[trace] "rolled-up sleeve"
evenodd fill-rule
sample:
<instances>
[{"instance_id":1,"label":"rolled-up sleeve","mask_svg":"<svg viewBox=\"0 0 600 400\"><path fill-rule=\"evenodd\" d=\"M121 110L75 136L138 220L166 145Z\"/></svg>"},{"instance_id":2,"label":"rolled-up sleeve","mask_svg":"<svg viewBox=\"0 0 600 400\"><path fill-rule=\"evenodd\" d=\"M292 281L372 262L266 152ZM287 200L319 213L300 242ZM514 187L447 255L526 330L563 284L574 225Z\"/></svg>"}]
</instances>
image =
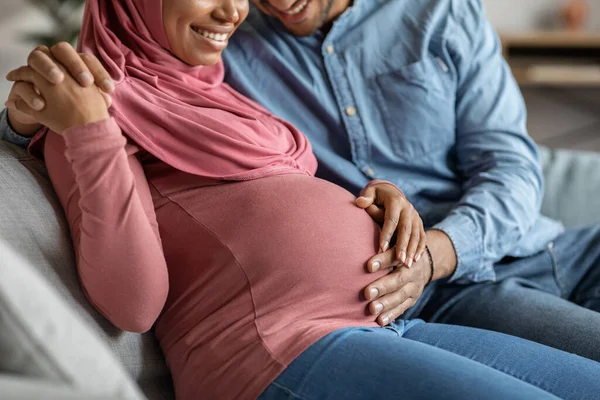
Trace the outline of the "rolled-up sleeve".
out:
<instances>
[{"instance_id":1,"label":"rolled-up sleeve","mask_svg":"<svg viewBox=\"0 0 600 400\"><path fill-rule=\"evenodd\" d=\"M448 44L458 76L456 135L457 167L463 179L463 196L447 217L434 227L445 232L451 238L457 254L458 266L450 281L482 282L495 279L493 264L502 258L523 239L539 217L543 191L543 177L536 146L526 132L526 109L521 93L502 54L499 39L485 16L480 0L460 2L459 10L453 10L456 14L456 33Z\"/></svg>"},{"instance_id":2,"label":"rolled-up sleeve","mask_svg":"<svg viewBox=\"0 0 600 400\"><path fill-rule=\"evenodd\" d=\"M25 148L27 148L32 138L25 137L20 135L13 130L8 121L8 114L7 109L3 109L5 110L0 111L0 140L2 140L19 146Z\"/></svg>"}]
</instances>

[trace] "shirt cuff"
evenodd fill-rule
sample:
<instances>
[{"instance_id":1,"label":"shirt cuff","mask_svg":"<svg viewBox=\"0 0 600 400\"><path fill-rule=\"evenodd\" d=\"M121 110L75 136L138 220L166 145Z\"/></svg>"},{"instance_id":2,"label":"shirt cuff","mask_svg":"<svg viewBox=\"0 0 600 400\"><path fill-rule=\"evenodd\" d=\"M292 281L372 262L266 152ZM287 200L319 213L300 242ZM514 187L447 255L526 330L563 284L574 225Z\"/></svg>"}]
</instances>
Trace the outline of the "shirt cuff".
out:
<instances>
[{"instance_id":1,"label":"shirt cuff","mask_svg":"<svg viewBox=\"0 0 600 400\"><path fill-rule=\"evenodd\" d=\"M457 258L457 267L453 275L450 277L449 282L460 283L472 283L496 280L496 276L492 262L485 262L483 248L483 234L480 228L474 223L472 219L464 215L458 214L452 214L432 228L438 230L443 231L450 239L454 247Z\"/></svg>"},{"instance_id":2,"label":"shirt cuff","mask_svg":"<svg viewBox=\"0 0 600 400\"><path fill-rule=\"evenodd\" d=\"M24 148L27 148L32 138L23 136L15 132L10 125L8 121L8 111L9 110L5 109L0 112L0 139Z\"/></svg>"}]
</instances>

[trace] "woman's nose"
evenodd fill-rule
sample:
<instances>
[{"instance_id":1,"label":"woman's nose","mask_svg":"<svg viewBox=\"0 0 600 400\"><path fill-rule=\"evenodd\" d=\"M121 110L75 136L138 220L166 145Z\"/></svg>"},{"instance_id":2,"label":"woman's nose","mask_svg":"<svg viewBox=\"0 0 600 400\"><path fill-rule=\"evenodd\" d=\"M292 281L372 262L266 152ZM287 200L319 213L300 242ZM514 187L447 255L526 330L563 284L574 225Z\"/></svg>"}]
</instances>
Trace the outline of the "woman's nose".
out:
<instances>
[{"instance_id":1,"label":"woman's nose","mask_svg":"<svg viewBox=\"0 0 600 400\"><path fill-rule=\"evenodd\" d=\"M234 0L223 0L219 2L220 4L213 13L213 16L220 21L232 23L234 24L238 22L240 18L240 16L237 4L240 1Z\"/></svg>"}]
</instances>

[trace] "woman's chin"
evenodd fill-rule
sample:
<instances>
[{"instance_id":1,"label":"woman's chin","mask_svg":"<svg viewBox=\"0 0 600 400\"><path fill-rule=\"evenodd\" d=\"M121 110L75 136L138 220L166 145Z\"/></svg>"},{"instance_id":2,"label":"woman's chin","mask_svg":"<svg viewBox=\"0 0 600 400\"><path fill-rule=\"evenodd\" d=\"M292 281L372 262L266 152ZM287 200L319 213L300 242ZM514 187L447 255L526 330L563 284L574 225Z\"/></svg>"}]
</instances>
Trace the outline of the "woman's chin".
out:
<instances>
[{"instance_id":1,"label":"woman's chin","mask_svg":"<svg viewBox=\"0 0 600 400\"><path fill-rule=\"evenodd\" d=\"M179 58L190 66L211 66L216 64L220 60L221 56L221 52L211 54L203 54L198 57L193 57Z\"/></svg>"}]
</instances>

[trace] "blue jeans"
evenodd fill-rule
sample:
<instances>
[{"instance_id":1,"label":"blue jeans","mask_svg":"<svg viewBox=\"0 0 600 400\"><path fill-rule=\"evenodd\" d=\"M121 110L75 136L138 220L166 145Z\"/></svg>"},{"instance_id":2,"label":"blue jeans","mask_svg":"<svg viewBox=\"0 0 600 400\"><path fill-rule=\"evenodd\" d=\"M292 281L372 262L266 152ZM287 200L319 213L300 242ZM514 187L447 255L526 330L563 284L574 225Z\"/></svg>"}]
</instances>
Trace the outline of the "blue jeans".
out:
<instances>
[{"instance_id":1,"label":"blue jeans","mask_svg":"<svg viewBox=\"0 0 600 400\"><path fill-rule=\"evenodd\" d=\"M442 399L487 399L491 400L522 399L594 399L600 392L600 363L529 341L498 333L466 327L427 323L417 320L409 322L398 320L387 328L346 328L332 333L317 342L299 356L260 396L259 400L294 399L403 399L417 400Z\"/></svg>"},{"instance_id":2,"label":"blue jeans","mask_svg":"<svg viewBox=\"0 0 600 400\"><path fill-rule=\"evenodd\" d=\"M531 257L516 259L506 259L496 265L497 282L471 285L441 285L420 311L414 315L429 321L475 327L515 335L600 362L600 224L589 227L569 230L560 236L543 251Z\"/></svg>"}]
</instances>

